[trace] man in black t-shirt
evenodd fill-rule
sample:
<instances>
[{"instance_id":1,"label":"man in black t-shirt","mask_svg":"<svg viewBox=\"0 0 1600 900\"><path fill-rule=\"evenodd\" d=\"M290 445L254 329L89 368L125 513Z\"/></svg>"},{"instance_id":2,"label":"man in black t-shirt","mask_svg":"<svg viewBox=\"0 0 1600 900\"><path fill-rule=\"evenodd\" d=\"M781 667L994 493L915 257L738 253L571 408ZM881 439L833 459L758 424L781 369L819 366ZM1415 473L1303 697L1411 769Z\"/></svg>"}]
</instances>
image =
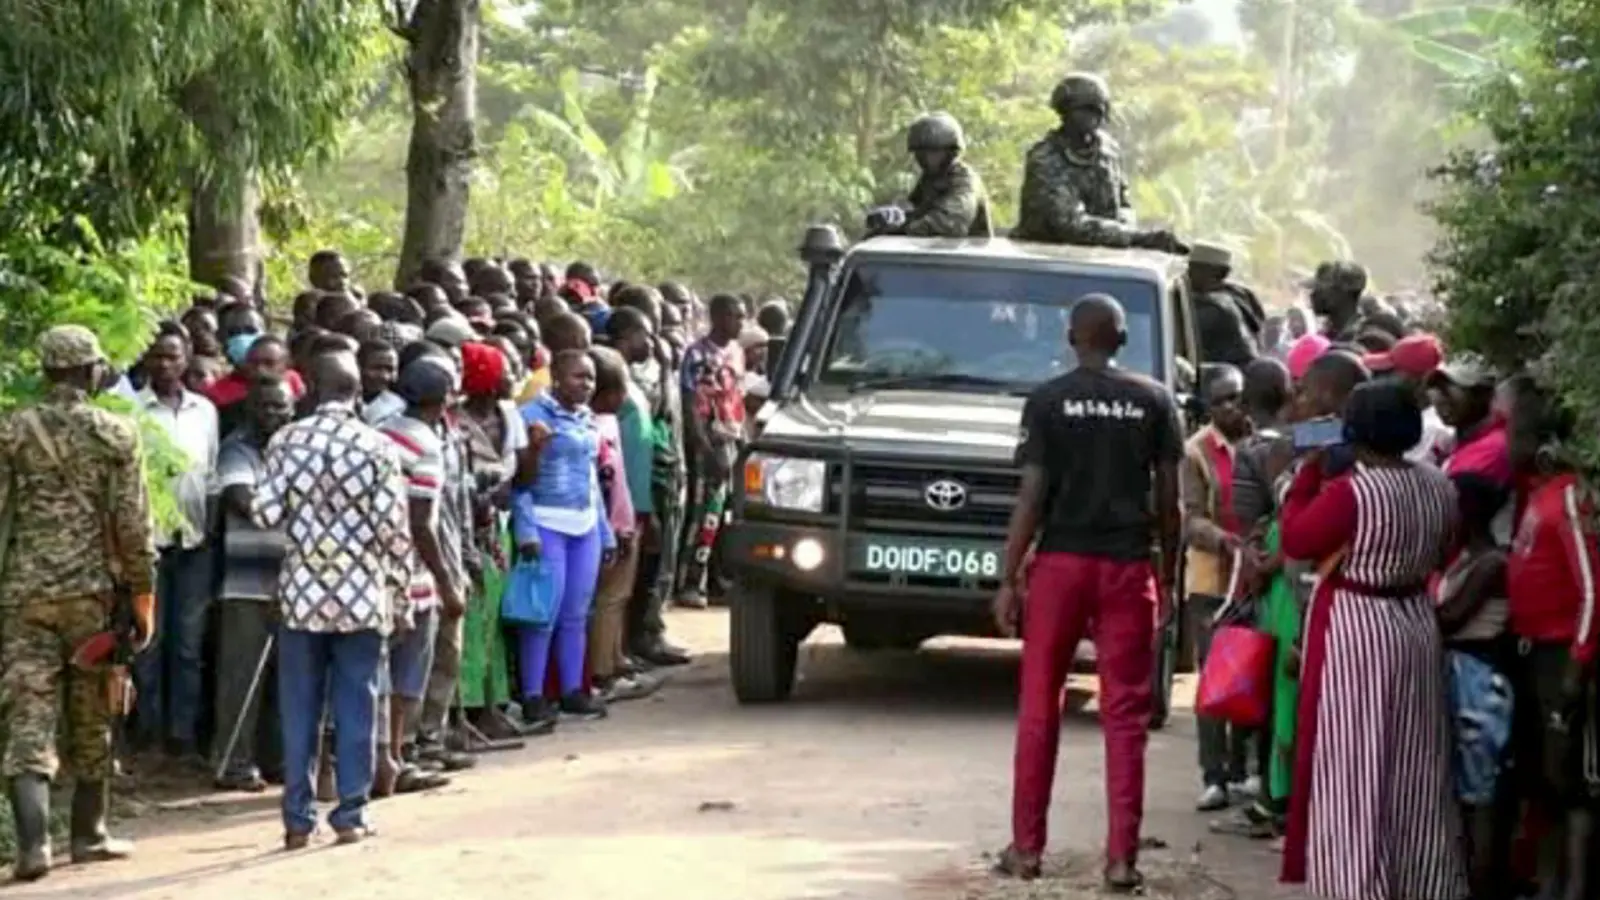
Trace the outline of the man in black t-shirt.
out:
<instances>
[{"instance_id":1,"label":"man in black t-shirt","mask_svg":"<svg viewBox=\"0 0 1600 900\"><path fill-rule=\"evenodd\" d=\"M1002 586L993 603L997 624L1003 634L1023 636L1018 729L1014 774L1013 839L996 866L1001 874L1031 879L1039 874L1060 734L1059 697L1080 639L1092 623L1097 654L1109 805L1106 886L1115 892L1135 892L1142 882L1136 863L1143 806L1145 757L1151 702L1155 622L1170 614L1181 525L1177 471L1183 454L1181 423L1170 391L1148 378L1116 368L1113 359L1126 342L1125 313L1112 297L1093 293L1078 300L1071 309L1068 339L1079 363L1075 369L1035 389L1024 406L1019 452L1023 484L1008 528ZM1158 540L1162 573L1159 589L1151 551ZM1021 567L1031 547L1035 554L1024 586Z\"/></svg>"}]
</instances>

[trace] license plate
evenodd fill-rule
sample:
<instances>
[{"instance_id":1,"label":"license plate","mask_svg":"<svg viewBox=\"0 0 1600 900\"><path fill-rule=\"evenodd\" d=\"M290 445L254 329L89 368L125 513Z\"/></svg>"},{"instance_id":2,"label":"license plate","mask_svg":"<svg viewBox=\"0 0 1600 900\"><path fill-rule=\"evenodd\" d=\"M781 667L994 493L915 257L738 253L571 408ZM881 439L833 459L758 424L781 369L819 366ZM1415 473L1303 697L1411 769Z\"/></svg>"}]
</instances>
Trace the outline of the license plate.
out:
<instances>
[{"instance_id":1,"label":"license plate","mask_svg":"<svg viewBox=\"0 0 1600 900\"><path fill-rule=\"evenodd\" d=\"M857 543L853 569L867 574L896 575L939 578L995 580L1000 576L1001 548L992 543L952 542L937 539L893 538L878 539L868 538Z\"/></svg>"}]
</instances>

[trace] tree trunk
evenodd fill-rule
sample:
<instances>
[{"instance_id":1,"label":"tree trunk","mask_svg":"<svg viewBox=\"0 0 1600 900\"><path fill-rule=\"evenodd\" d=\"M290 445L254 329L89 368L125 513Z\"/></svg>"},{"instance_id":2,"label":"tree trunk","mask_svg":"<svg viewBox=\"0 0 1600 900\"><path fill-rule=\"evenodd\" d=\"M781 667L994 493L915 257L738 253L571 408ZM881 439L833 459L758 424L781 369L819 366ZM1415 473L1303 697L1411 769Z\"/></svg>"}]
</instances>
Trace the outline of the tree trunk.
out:
<instances>
[{"instance_id":1,"label":"tree trunk","mask_svg":"<svg viewBox=\"0 0 1600 900\"><path fill-rule=\"evenodd\" d=\"M407 65L413 112L413 124L407 164L407 203L405 229L395 287L405 289L424 261L431 258L457 258L461 252L469 201L470 176L476 152L475 127L476 86L475 73L479 44L480 0L419 0L406 30L410 46Z\"/></svg>"},{"instance_id":2,"label":"tree trunk","mask_svg":"<svg viewBox=\"0 0 1600 900\"><path fill-rule=\"evenodd\" d=\"M857 164L864 169L871 169L872 153L877 132L882 83L882 73L875 67L869 67L865 73L866 80L859 100L855 146Z\"/></svg>"},{"instance_id":3,"label":"tree trunk","mask_svg":"<svg viewBox=\"0 0 1600 900\"><path fill-rule=\"evenodd\" d=\"M188 255L190 276L193 281L219 288L226 278L235 277L252 287L256 285L260 255L259 195L252 177L225 180L197 178L192 190L188 218Z\"/></svg>"}]
</instances>

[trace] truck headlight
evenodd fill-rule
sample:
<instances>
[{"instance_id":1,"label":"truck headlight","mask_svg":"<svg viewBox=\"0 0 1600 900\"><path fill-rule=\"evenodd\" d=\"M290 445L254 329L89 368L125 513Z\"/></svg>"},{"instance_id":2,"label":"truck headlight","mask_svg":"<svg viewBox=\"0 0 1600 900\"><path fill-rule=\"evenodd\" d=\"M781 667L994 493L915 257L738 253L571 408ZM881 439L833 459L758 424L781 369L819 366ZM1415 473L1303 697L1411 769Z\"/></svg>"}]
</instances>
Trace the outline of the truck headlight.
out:
<instances>
[{"instance_id":1,"label":"truck headlight","mask_svg":"<svg viewBox=\"0 0 1600 900\"><path fill-rule=\"evenodd\" d=\"M745 494L747 499L777 508L819 513L824 510L827 486L827 463L821 460L752 454L746 461L744 473Z\"/></svg>"}]
</instances>

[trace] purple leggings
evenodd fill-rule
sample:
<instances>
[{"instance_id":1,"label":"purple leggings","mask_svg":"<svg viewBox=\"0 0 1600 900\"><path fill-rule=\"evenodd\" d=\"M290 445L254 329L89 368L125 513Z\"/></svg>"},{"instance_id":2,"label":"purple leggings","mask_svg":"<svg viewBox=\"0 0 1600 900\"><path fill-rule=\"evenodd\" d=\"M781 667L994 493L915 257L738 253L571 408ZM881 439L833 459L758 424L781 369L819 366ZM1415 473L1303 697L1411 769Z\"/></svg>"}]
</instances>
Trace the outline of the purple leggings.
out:
<instances>
[{"instance_id":1,"label":"purple leggings","mask_svg":"<svg viewBox=\"0 0 1600 900\"><path fill-rule=\"evenodd\" d=\"M555 642L561 694L566 695L581 689L588 632L588 618L595 592L603 551L601 534L598 525L584 535L572 536L539 526L542 565L548 567L550 588L557 597L553 625L545 627L523 627L519 629L521 689L523 698L543 696L551 644Z\"/></svg>"}]
</instances>

